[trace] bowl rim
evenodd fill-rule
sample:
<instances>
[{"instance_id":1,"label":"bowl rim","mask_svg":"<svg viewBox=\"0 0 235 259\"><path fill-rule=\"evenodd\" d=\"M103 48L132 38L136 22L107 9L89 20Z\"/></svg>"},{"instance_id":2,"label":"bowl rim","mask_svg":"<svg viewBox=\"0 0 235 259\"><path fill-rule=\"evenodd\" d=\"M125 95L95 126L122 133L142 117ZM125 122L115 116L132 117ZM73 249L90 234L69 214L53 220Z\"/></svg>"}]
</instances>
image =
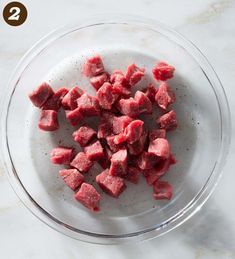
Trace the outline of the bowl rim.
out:
<instances>
[{"instance_id":1,"label":"bowl rim","mask_svg":"<svg viewBox=\"0 0 235 259\"><path fill-rule=\"evenodd\" d=\"M1 161L10 183L16 194L26 207L38 218L43 222L54 229L70 237L91 243L104 244L124 243L149 239L162 235L172 230L183 223L197 212L207 200L217 185L222 173L222 169L225 163L229 149L231 134L231 123L229 105L224 89L216 73L207 59L195 45L173 29L155 20L149 19L139 16L112 14L105 14L93 16L91 19L84 19L75 23L64 26L49 33L31 47L22 58L13 72L8 84L7 92L1 110L1 120L2 124L1 131L2 152ZM19 177L12 161L8 144L7 131L7 118L11 100L17 85L23 73L34 59L38 55L49 45L58 39L74 31L93 26L103 25L104 24L129 24L145 26L166 36L182 47L194 58L213 88L218 103L220 115L221 123L220 153L212 171L209 176L206 182L197 195L183 208L172 217L161 223L148 229L127 234L119 235L98 234L77 229L70 226L60 221L51 215L38 204L34 200L27 191Z\"/></svg>"}]
</instances>

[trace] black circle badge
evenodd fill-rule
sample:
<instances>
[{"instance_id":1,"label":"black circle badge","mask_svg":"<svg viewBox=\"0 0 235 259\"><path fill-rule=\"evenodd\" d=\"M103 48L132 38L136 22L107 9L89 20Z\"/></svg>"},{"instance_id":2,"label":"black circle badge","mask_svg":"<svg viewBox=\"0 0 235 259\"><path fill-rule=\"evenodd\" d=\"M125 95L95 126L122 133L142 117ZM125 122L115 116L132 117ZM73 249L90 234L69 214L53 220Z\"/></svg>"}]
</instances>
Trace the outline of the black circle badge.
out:
<instances>
[{"instance_id":1,"label":"black circle badge","mask_svg":"<svg viewBox=\"0 0 235 259\"><path fill-rule=\"evenodd\" d=\"M3 10L3 17L6 23L12 26L17 26L22 25L25 21L27 17L27 10L25 6L22 3L18 2L11 2L7 4Z\"/></svg>"}]
</instances>

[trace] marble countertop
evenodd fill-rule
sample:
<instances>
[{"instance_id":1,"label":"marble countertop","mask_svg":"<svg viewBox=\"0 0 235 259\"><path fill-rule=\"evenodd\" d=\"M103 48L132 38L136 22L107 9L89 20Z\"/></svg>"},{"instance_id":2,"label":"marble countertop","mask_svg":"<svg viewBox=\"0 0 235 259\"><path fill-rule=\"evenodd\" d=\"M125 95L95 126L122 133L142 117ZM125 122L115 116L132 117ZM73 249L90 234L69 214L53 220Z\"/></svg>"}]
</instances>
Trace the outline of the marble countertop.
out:
<instances>
[{"instance_id":1,"label":"marble countertop","mask_svg":"<svg viewBox=\"0 0 235 259\"><path fill-rule=\"evenodd\" d=\"M182 226L162 237L141 243L122 246L115 245L109 246L103 246L83 243L64 236L51 229L37 219L24 207L15 194L9 184L6 176L0 167L0 259L12 259L61 258L65 259L80 258L110 258L110 254L113 259L138 258L172 258L173 254L175 258L216 259L228 259L235 258L235 204L232 199L235 195L235 190L233 186L235 179L233 157L235 153L235 139L233 134L230 152L224 171L223 176L215 191L204 207L192 218ZM233 119L235 115L235 89L234 85L235 73L235 0L199 0L195 1L181 0L175 1L167 0L163 1L157 0L121 0L117 1L99 0L58 0L42 1L20 0L28 8L28 21L20 27L9 27L0 17L0 72L1 78L0 83L2 98L10 75L23 54L37 41L43 36L52 30L69 22L74 22L77 18L91 16L97 13L107 13L111 12L136 14L156 19L174 28L197 45L207 57L218 74L224 86L229 102ZM3 7L8 1L2 0L0 4L1 14Z\"/></svg>"}]
</instances>

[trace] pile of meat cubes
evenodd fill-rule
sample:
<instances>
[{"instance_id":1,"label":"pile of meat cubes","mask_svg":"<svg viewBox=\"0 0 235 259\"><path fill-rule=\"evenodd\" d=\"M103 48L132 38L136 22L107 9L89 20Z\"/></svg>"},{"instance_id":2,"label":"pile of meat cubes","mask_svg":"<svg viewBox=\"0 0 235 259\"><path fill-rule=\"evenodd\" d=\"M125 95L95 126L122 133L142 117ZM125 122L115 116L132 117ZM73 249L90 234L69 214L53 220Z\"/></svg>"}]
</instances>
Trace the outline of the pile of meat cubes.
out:
<instances>
[{"instance_id":1,"label":"pile of meat cubes","mask_svg":"<svg viewBox=\"0 0 235 259\"><path fill-rule=\"evenodd\" d=\"M138 67L134 64L129 65L125 73L118 69L110 75L105 69L100 55L95 55L85 61L82 73L89 78L90 83L96 90L96 96L90 96L76 85L71 89L59 88L55 93L48 83L43 83L32 92L29 96L32 103L42 110L38 125L41 130L48 131L54 131L59 129L57 114L60 108L64 108L66 118L76 129L72 135L75 142L82 147L83 151L76 154L74 148L61 146L54 148L51 152L51 163L56 164L66 165L68 169L62 169L58 173L68 187L75 191L75 199L92 211L99 211L100 194L92 185L86 182L86 175L95 162L99 163L103 169L96 177L97 184L104 192L116 198L125 190L127 181L137 184L141 175L145 176L147 184L153 187L153 199L172 199L172 188L171 184L160 179L176 161L170 150L170 146L166 136L166 131L173 130L177 127L176 112L169 107L175 100L175 95L166 81L173 77L175 68L163 62L156 64L151 72L158 83L158 88L151 84L131 96L131 89L145 76L145 69ZM147 130L143 120L139 118L139 114L151 115L154 109L158 109L161 114L156 120L156 128L152 130ZM84 124L84 118L96 115L99 119L98 129L94 129Z\"/></svg>"}]
</instances>

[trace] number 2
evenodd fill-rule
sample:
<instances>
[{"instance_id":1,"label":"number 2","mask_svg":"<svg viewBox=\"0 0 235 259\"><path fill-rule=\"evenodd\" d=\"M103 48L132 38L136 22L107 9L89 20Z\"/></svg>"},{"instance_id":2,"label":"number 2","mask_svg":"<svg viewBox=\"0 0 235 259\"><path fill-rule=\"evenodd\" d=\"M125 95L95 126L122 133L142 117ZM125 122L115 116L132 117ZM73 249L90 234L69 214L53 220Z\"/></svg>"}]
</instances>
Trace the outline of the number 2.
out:
<instances>
[{"instance_id":1,"label":"number 2","mask_svg":"<svg viewBox=\"0 0 235 259\"><path fill-rule=\"evenodd\" d=\"M10 16L9 16L8 20L19 20L20 16L19 13L20 15L20 8L16 7L13 7L8 11L13 14Z\"/></svg>"}]
</instances>

